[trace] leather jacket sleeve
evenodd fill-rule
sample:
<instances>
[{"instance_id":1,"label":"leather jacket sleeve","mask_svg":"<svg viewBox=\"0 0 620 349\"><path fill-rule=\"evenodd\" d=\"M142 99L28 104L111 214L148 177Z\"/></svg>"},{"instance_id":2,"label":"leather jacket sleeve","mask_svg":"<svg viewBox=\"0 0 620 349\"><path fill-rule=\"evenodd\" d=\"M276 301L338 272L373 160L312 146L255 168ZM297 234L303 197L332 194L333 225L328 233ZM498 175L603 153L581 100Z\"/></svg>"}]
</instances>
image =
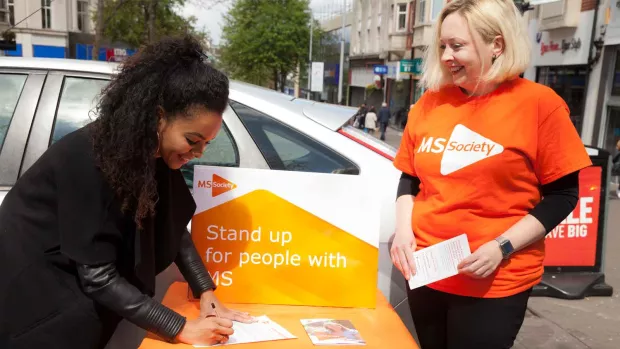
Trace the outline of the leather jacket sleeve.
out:
<instances>
[{"instance_id":1,"label":"leather jacket sleeve","mask_svg":"<svg viewBox=\"0 0 620 349\"><path fill-rule=\"evenodd\" d=\"M179 251L175 260L176 263L180 271L188 283L195 298L200 298L201 294L209 290L215 290L216 286L203 263L192 240L190 233L186 230L182 236Z\"/></svg>"},{"instance_id":2,"label":"leather jacket sleeve","mask_svg":"<svg viewBox=\"0 0 620 349\"><path fill-rule=\"evenodd\" d=\"M77 265L78 274L83 290L91 299L112 310L134 324L169 341L173 341L186 323L186 318L159 303L141 292L126 280L118 275L114 262L100 265Z\"/></svg>"}]
</instances>

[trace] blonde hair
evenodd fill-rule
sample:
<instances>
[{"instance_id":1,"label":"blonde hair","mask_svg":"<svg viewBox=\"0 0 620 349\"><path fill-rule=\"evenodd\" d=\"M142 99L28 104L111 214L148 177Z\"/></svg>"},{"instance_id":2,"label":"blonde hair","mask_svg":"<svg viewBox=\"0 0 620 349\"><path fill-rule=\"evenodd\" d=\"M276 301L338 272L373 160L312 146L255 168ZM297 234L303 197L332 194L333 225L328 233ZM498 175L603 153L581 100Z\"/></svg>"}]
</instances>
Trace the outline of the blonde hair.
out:
<instances>
[{"instance_id":1,"label":"blonde hair","mask_svg":"<svg viewBox=\"0 0 620 349\"><path fill-rule=\"evenodd\" d=\"M501 35L504 41L504 50L496 59L484 76L480 76L480 82L502 82L516 77L525 71L529 65L531 48L528 37L524 19L512 0L452 0L442 10L434 27L434 35L425 53L421 82L428 89L436 91L443 86L453 83L450 74L441 61L440 38L442 24L446 17L453 13L458 13L466 19L476 47L480 47L475 33L479 34L483 42L487 44L492 42L496 36ZM483 62L487 58L483 57Z\"/></svg>"}]
</instances>

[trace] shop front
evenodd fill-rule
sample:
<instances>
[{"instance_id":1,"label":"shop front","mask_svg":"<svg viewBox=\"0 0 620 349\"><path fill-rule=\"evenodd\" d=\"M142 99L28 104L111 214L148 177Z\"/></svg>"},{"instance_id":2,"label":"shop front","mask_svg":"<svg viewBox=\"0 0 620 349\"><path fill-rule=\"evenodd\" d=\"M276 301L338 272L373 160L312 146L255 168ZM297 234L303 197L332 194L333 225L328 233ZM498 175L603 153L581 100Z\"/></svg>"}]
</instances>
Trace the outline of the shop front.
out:
<instances>
[{"instance_id":1,"label":"shop front","mask_svg":"<svg viewBox=\"0 0 620 349\"><path fill-rule=\"evenodd\" d=\"M580 135L584 125L584 118L587 90L589 52L594 18L594 9L573 14L580 17L576 26L569 25L552 28L545 26L543 20L536 17L529 22L529 34L533 43L532 50L531 68L525 72L524 77L550 87L565 100L570 110L570 117Z\"/></svg>"},{"instance_id":2,"label":"shop front","mask_svg":"<svg viewBox=\"0 0 620 349\"><path fill-rule=\"evenodd\" d=\"M385 97L384 93L385 89L382 83L376 83L375 78L374 67L378 65L384 65L384 61L378 58L378 56L375 58L359 59L351 58L350 62L351 66L351 79L349 93L350 106L357 107L364 103L368 106L374 105L375 108L380 107Z\"/></svg>"},{"instance_id":3,"label":"shop front","mask_svg":"<svg viewBox=\"0 0 620 349\"><path fill-rule=\"evenodd\" d=\"M607 150L613 155L617 154L616 144L620 139L620 9L616 6L610 6L610 16L605 28L605 34L604 49L602 53L602 65L601 78L599 84L599 91L596 109L596 116L592 141L593 145Z\"/></svg>"}]
</instances>

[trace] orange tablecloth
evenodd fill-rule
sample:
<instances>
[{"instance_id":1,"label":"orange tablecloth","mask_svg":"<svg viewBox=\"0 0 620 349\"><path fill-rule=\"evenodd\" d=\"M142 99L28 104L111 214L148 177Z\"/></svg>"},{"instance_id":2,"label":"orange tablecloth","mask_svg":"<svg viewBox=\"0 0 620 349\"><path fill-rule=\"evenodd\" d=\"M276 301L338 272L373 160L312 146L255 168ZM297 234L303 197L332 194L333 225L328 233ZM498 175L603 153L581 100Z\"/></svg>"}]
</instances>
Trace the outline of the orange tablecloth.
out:
<instances>
[{"instance_id":1,"label":"orange tablecloth","mask_svg":"<svg viewBox=\"0 0 620 349\"><path fill-rule=\"evenodd\" d=\"M230 308L248 312L252 315L265 315L282 326L298 338L296 339L231 345L230 348L237 349L249 348L256 349L264 349L293 348L297 349L325 347L330 348L340 348L344 346L314 346L302 326L300 320L304 318L331 318L351 321L366 342L366 348L419 349L409 332L396 313L379 290L377 296L377 307L373 309L343 308L296 306L245 304L227 304ZM199 315L199 302L190 302L187 298L187 283L176 282L172 284L165 296L162 303L190 319L195 318ZM141 344L140 349L193 348L193 346L182 344L170 344L160 340L152 335L148 335Z\"/></svg>"}]
</instances>

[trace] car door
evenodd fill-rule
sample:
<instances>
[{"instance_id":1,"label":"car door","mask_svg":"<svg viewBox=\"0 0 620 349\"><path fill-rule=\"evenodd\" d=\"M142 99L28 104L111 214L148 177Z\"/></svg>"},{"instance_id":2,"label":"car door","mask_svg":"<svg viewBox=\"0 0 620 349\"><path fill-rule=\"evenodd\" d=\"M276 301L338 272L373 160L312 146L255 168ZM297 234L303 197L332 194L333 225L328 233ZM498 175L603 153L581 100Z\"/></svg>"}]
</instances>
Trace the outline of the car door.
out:
<instances>
[{"instance_id":1,"label":"car door","mask_svg":"<svg viewBox=\"0 0 620 349\"><path fill-rule=\"evenodd\" d=\"M50 145L57 141L65 135L87 124L96 118L96 105L101 91L109 82L110 76L99 74L53 71L48 74L34 120L20 175L26 171ZM269 168L236 115L228 107L223 116L224 122L221 130L200 159L195 159L186 165L182 169L187 184L191 189L193 177L193 168L196 164L216 166L239 167Z\"/></svg>"},{"instance_id":2,"label":"car door","mask_svg":"<svg viewBox=\"0 0 620 349\"><path fill-rule=\"evenodd\" d=\"M1 68L0 73L0 117L0 204L4 198L6 194L15 183L18 177L19 171L35 111L46 75L46 71Z\"/></svg>"}]
</instances>

